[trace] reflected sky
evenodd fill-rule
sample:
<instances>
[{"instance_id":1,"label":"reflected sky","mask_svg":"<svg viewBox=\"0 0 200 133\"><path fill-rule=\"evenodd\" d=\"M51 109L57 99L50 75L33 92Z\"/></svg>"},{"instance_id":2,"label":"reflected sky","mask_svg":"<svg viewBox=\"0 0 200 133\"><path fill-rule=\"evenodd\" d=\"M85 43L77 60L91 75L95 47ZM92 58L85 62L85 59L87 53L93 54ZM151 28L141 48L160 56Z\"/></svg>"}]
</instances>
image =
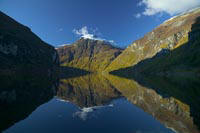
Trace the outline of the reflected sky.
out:
<instances>
[{"instance_id":1,"label":"reflected sky","mask_svg":"<svg viewBox=\"0 0 200 133\"><path fill-rule=\"evenodd\" d=\"M120 133L172 133L176 132L187 133L199 133L199 131L194 123L193 118L191 115L191 106L174 97L165 97L158 93L157 90L145 87L133 80L123 78L110 75L99 75L93 74L84 76L64 79L60 79L60 84L57 90L55 97L46 103L40 106L27 117L25 119L18 122L3 132L4 133L20 133L24 132L35 133L42 133L46 132L53 133L57 132L62 133L84 133L82 132L91 133L113 133L111 132Z\"/></svg>"},{"instance_id":2,"label":"reflected sky","mask_svg":"<svg viewBox=\"0 0 200 133\"><path fill-rule=\"evenodd\" d=\"M83 132L88 133L113 133L111 132L120 133L156 133L154 132L161 133L173 133L171 130L166 128L152 117L140 109L129 102L124 98L120 98L112 101L108 104L103 106L98 106L87 108L82 108L82 109L70 102L64 102L59 99L55 97L55 98L40 107L32 113L29 117L24 120L19 122L9 129L3 133L18 133L23 132L36 133L34 132L41 133L47 132L49 133L53 133L57 132L62 133L70 132L77 133Z\"/></svg>"}]
</instances>

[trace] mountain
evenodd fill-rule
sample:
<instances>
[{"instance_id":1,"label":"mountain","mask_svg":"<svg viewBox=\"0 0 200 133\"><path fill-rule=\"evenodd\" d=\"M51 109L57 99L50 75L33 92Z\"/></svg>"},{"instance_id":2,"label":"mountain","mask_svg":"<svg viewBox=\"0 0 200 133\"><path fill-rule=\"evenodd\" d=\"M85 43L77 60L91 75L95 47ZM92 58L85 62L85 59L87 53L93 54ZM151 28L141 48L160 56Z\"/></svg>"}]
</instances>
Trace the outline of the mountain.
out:
<instances>
[{"instance_id":1,"label":"mountain","mask_svg":"<svg viewBox=\"0 0 200 133\"><path fill-rule=\"evenodd\" d=\"M0 124L0 132L15 124L17 122L24 119L34 111L37 107L53 98L56 92L56 71L55 71L59 64L59 57L54 47L49 45L43 41L38 37L27 27L15 21L15 20L1 12L0 13L0 85L1 83L0 92Z\"/></svg>"},{"instance_id":2,"label":"mountain","mask_svg":"<svg viewBox=\"0 0 200 133\"><path fill-rule=\"evenodd\" d=\"M83 38L82 38L73 44L64 46L57 49L60 58L60 62L62 66L65 66L78 68L93 72L98 72L102 71L119 55L122 51L122 49L114 47L108 42L100 40L95 40Z\"/></svg>"},{"instance_id":3,"label":"mountain","mask_svg":"<svg viewBox=\"0 0 200 133\"><path fill-rule=\"evenodd\" d=\"M9 81L11 79L10 78L14 78L19 79L24 75L28 76L32 74L35 75L39 74L40 76L43 74L50 76L48 77L52 76L55 67L59 65L59 58L57 53L54 47L48 44L43 41L38 37L27 27L17 22L8 16L1 12L0 13L0 52L0 80L3 84L4 81ZM6 79L8 78L10 79L8 80Z\"/></svg>"},{"instance_id":4,"label":"mountain","mask_svg":"<svg viewBox=\"0 0 200 133\"><path fill-rule=\"evenodd\" d=\"M171 52L176 50L179 48L180 50L182 46L190 42L191 43L195 43L190 41L197 39L195 38L198 38L199 32L199 25L198 27L197 25L195 30L194 27L195 22L197 24L197 20L200 15L200 8L194 10L178 16L172 18L166 21L151 32L147 34L142 38L136 41L125 49L109 66L106 71L111 71L129 67L131 67L146 59L151 59L151 58L156 56L156 57L171 53ZM178 52L171 58L168 58L174 60L173 58L180 55L180 52L182 52L182 54L186 54L187 49L184 50L186 51L183 51ZM161 60L164 62L168 62L168 60Z\"/></svg>"}]
</instances>

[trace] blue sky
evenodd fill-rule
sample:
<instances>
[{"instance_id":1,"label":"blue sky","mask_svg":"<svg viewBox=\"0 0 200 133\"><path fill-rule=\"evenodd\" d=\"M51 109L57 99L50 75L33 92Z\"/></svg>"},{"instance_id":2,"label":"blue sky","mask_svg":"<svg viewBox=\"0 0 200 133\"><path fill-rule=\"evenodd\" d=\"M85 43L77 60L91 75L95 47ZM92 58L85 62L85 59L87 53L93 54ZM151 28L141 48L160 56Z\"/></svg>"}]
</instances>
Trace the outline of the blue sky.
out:
<instances>
[{"instance_id":1,"label":"blue sky","mask_svg":"<svg viewBox=\"0 0 200 133\"><path fill-rule=\"evenodd\" d=\"M84 34L93 35L98 35L98 37L108 40L113 40L117 44L122 47L124 47L132 43L133 41L138 39L148 32L149 32L164 21L172 16L182 12L189 9L196 7L200 5L200 0L180 0L180 6L173 7L174 0L162 0L163 3L159 3L158 0L0 0L0 10L13 18L19 22L27 26L43 40L50 44L55 46L72 43L80 38L80 36Z\"/></svg>"}]
</instances>

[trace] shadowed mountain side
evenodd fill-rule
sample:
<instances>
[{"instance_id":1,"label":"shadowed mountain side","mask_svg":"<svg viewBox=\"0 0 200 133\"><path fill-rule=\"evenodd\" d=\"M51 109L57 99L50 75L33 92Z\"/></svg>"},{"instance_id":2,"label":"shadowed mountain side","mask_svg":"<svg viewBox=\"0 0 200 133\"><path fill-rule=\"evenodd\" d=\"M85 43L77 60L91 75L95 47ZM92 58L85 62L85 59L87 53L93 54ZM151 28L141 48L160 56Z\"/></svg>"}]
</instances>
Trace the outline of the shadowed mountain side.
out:
<instances>
[{"instance_id":1,"label":"shadowed mountain side","mask_svg":"<svg viewBox=\"0 0 200 133\"><path fill-rule=\"evenodd\" d=\"M40 75L35 77L33 76L26 77L22 80L9 80L9 84L3 84L5 85L1 86L0 93L0 132L10 127L16 123L24 119L30 115L37 107L49 101L56 94L58 82L57 84L57 81L53 81L46 76L41 74Z\"/></svg>"},{"instance_id":2,"label":"shadowed mountain side","mask_svg":"<svg viewBox=\"0 0 200 133\"><path fill-rule=\"evenodd\" d=\"M59 70L60 72L59 71L60 75L60 79L65 79L77 77L86 75L92 73L90 72L82 69L70 67L64 66L60 66Z\"/></svg>"},{"instance_id":3,"label":"shadowed mountain side","mask_svg":"<svg viewBox=\"0 0 200 133\"><path fill-rule=\"evenodd\" d=\"M57 93L57 96L62 99L69 101L77 105L82 108L84 107L88 107L104 105L112 100L121 96L120 92L116 90L116 88L111 85L107 79L105 79L102 75L90 74L92 75L81 76L83 77L78 77L70 79L62 79L60 82L59 89Z\"/></svg>"},{"instance_id":4,"label":"shadowed mountain side","mask_svg":"<svg viewBox=\"0 0 200 133\"><path fill-rule=\"evenodd\" d=\"M42 72L44 69L44 71L48 71L49 75L46 76L53 76L55 68L59 65L59 57L56 50L55 51L54 47L48 44L43 41L37 36L27 27L17 22L8 16L1 12L0 13L0 65L0 77L7 76L11 76L11 77L16 75L16 73L25 73L29 71L34 72L32 73L37 73L38 70Z\"/></svg>"},{"instance_id":5,"label":"shadowed mountain side","mask_svg":"<svg viewBox=\"0 0 200 133\"><path fill-rule=\"evenodd\" d=\"M140 108L141 108L146 112L150 114L162 123L167 127L172 129L177 132L182 133L199 133L198 127L195 125L199 125L199 109L200 105L199 96L199 92L195 92L198 90L187 88L188 89L184 91L183 92L184 88L180 88L183 86L178 86L177 82L173 83L165 80L160 80L158 79L154 80L154 83L160 83L160 88L155 89L153 88L144 86L139 84L133 80L128 79L120 77L113 76L111 75L107 75L106 77L110 82L118 91L131 102ZM195 86L198 87L199 85ZM193 87L194 88L195 84ZM173 95L170 94L175 94Z\"/></svg>"},{"instance_id":6,"label":"shadowed mountain side","mask_svg":"<svg viewBox=\"0 0 200 133\"><path fill-rule=\"evenodd\" d=\"M56 91L57 72L57 68L59 65L59 57L54 47L44 42L27 27L17 22L13 19L0 11L0 86L0 132L11 126L17 122L25 118L40 105L46 102L51 99Z\"/></svg>"}]
</instances>

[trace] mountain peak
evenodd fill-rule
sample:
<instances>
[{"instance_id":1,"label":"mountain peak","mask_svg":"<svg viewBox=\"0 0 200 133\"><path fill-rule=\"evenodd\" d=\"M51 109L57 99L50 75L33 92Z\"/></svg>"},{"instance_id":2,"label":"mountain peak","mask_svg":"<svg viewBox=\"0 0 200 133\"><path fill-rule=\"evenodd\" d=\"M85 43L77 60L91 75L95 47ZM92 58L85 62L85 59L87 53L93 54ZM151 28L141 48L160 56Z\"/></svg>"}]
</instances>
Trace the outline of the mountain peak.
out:
<instances>
[{"instance_id":1,"label":"mountain peak","mask_svg":"<svg viewBox=\"0 0 200 133\"><path fill-rule=\"evenodd\" d=\"M191 39L197 37L199 37L199 33L198 29L200 28L195 28L196 30L194 33L194 24L198 26L197 22L198 23L200 23L196 20L199 19L200 15L200 8L196 8L196 9L191 10L179 15L172 18L157 27L152 31L148 33L142 38L132 43L128 48L123 51L121 55L116 58L110 65L107 69L110 71L133 66L137 64L143 60L150 58L152 58L162 51L163 49L165 50L172 51L188 43Z\"/></svg>"},{"instance_id":2,"label":"mountain peak","mask_svg":"<svg viewBox=\"0 0 200 133\"><path fill-rule=\"evenodd\" d=\"M163 22L163 24L178 18L179 17L185 17L191 14L195 13L200 12L200 7L198 7L193 9L192 9L184 12L175 16L174 16L167 20Z\"/></svg>"},{"instance_id":3,"label":"mountain peak","mask_svg":"<svg viewBox=\"0 0 200 133\"><path fill-rule=\"evenodd\" d=\"M71 45L63 47L61 47L58 49L57 50L59 54L61 63L61 65L83 69L85 70L94 72L106 70L105 69L122 51L122 49L112 46L110 43L104 40L97 40L86 38L80 38L80 39Z\"/></svg>"},{"instance_id":4,"label":"mountain peak","mask_svg":"<svg viewBox=\"0 0 200 133\"><path fill-rule=\"evenodd\" d=\"M115 42L111 40L97 39L93 39L81 37L81 38L74 43L76 45L81 45L79 44L88 45L106 45L110 46L114 48L116 48L123 49L119 47L115 44L117 43L113 43Z\"/></svg>"}]
</instances>

